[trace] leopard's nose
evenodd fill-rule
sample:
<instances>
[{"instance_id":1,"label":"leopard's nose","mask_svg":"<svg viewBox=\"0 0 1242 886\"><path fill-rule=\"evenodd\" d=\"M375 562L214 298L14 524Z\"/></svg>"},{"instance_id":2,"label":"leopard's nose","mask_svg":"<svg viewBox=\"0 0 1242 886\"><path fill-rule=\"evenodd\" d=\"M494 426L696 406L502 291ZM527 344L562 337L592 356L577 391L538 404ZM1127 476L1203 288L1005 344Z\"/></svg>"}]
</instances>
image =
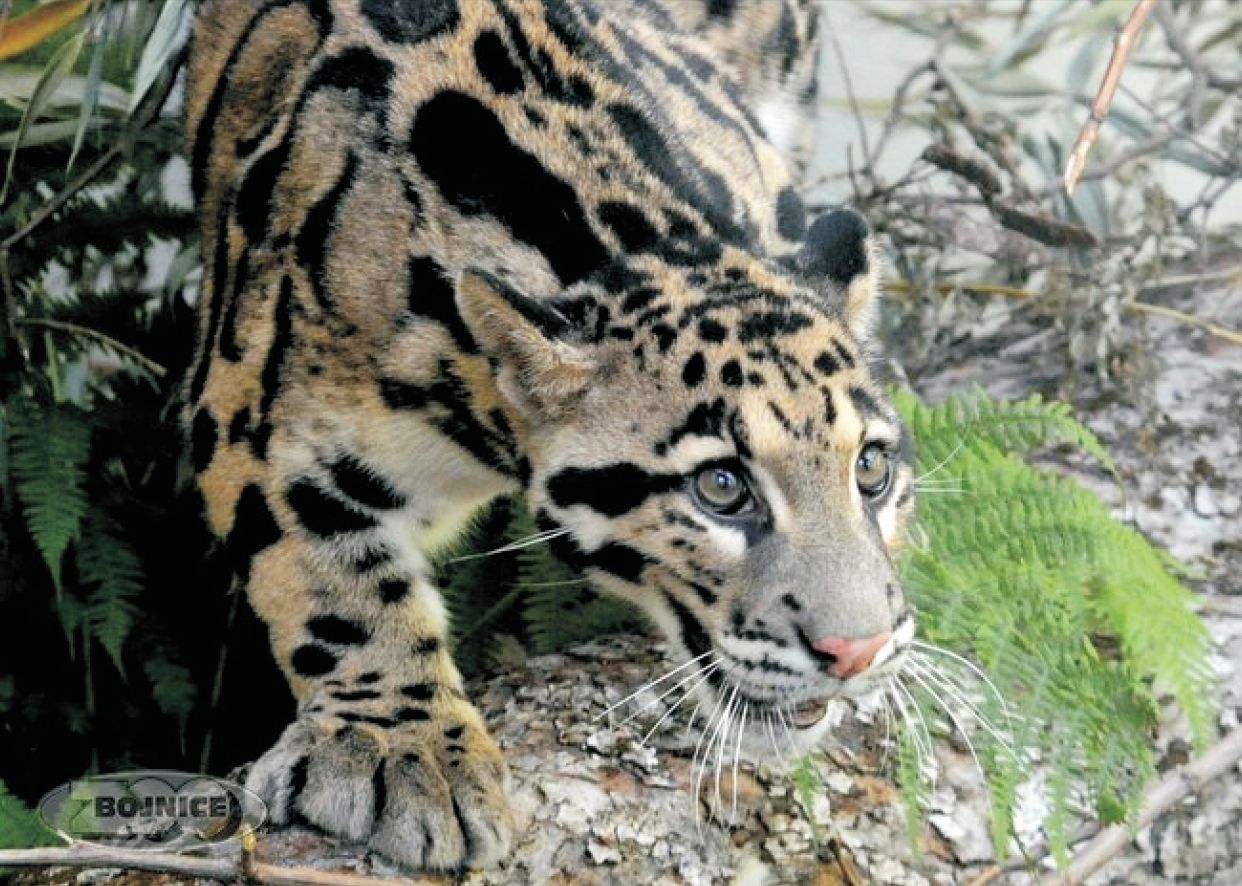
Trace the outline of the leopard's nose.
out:
<instances>
[{"instance_id":1,"label":"leopard's nose","mask_svg":"<svg viewBox=\"0 0 1242 886\"><path fill-rule=\"evenodd\" d=\"M861 674L868 668L876 655L893 636L891 630L866 638L828 637L810 644L813 650L823 656L832 658L832 662L828 670L832 676L843 679Z\"/></svg>"}]
</instances>

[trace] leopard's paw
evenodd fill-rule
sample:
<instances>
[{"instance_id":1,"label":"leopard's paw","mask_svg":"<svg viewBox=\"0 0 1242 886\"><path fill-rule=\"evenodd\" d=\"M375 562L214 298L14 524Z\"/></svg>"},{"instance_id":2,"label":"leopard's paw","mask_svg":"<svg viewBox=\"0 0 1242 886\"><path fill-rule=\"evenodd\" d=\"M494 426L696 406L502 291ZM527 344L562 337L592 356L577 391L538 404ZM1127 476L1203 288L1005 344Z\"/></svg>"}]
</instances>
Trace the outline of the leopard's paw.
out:
<instances>
[{"instance_id":1,"label":"leopard's paw","mask_svg":"<svg viewBox=\"0 0 1242 886\"><path fill-rule=\"evenodd\" d=\"M410 729L395 729L356 723L336 726L305 715L288 727L275 746L254 764L245 784L267 803L273 824L287 824L299 816L334 835L365 843L388 858L417 869L451 871L492 866L508 855L513 833L513 819L508 800L508 771L498 747L474 717L431 721Z\"/></svg>"}]
</instances>

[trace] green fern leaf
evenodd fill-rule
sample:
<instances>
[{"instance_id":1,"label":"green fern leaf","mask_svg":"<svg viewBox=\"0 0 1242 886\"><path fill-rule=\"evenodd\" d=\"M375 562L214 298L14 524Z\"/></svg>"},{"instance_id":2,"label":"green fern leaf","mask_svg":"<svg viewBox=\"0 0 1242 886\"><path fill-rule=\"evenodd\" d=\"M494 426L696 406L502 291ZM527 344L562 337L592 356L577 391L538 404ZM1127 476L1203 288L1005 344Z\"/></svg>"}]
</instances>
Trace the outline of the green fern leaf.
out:
<instances>
[{"instance_id":1,"label":"green fern leaf","mask_svg":"<svg viewBox=\"0 0 1242 886\"><path fill-rule=\"evenodd\" d=\"M920 633L927 642L972 658L982 666L1008 705L983 692L976 702L984 717L1007 732L1013 753L1001 745L997 736L981 730L973 737L989 781L993 812L993 838L1000 852L1011 833L1017 786L1029 776L1027 760L1044 760L1050 815L1046 824L1054 854L1064 854L1072 800L1133 814L1155 766L1149 737L1158 712L1151 679L1171 691L1200 742L1209 734L1212 718L1207 630L1191 609L1191 597L1169 570L1170 560L1135 531L1116 522L1100 499L1069 479L1035 469L1019 457L1037 447L1058 442L1074 445L1112 467L1097 439L1074 419L1066 406L1030 398L1016 403L990 399L979 392L927 408L909 393L898 394L897 403L917 439L920 472L940 480L921 500L916 524L923 541L908 552L902 567L908 591L920 614ZM935 704L913 693L927 720L935 715ZM919 774L901 757L903 788Z\"/></svg>"},{"instance_id":2,"label":"green fern leaf","mask_svg":"<svg viewBox=\"0 0 1242 886\"><path fill-rule=\"evenodd\" d=\"M22 801L9 792L3 781L0 781L0 849L21 849L57 845L61 842ZM0 875L4 874L4 869L0 868Z\"/></svg>"},{"instance_id":3,"label":"green fern leaf","mask_svg":"<svg viewBox=\"0 0 1242 886\"><path fill-rule=\"evenodd\" d=\"M84 615L89 635L101 644L118 670L124 675L123 652L125 643L140 613L137 601L142 589L142 569L140 559L122 539L117 527L97 511L91 511L84 522L76 553L76 564L82 585L89 590Z\"/></svg>"},{"instance_id":4,"label":"green fern leaf","mask_svg":"<svg viewBox=\"0 0 1242 886\"><path fill-rule=\"evenodd\" d=\"M8 416L10 467L26 525L51 574L58 596L61 592L62 558L71 541L76 538L88 505L85 489L85 467L90 451L91 429L84 415L77 408L62 404L44 407L23 398L10 405Z\"/></svg>"},{"instance_id":5,"label":"green fern leaf","mask_svg":"<svg viewBox=\"0 0 1242 886\"><path fill-rule=\"evenodd\" d=\"M184 755L186 744L186 725L193 710L197 692L197 687L188 669L161 654L144 660L143 669L151 685L151 695L156 705L163 714L175 718L178 723L181 749Z\"/></svg>"}]
</instances>

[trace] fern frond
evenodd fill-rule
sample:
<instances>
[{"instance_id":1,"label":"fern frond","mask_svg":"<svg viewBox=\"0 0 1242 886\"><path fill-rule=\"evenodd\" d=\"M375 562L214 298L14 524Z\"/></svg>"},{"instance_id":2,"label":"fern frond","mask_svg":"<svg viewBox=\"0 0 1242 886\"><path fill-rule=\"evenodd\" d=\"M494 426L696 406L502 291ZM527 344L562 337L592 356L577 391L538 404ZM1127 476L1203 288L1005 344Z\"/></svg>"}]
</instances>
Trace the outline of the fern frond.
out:
<instances>
[{"instance_id":1,"label":"fern frond","mask_svg":"<svg viewBox=\"0 0 1242 886\"><path fill-rule=\"evenodd\" d=\"M1038 393L1019 401L993 400L977 387L973 392L951 395L934 407L923 407L912 392L903 389L895 392L895 402L899 410L907 419L920 448L920 467L929 471L960 446L991 448L1003 453L1026 454L1039 447L1054 444L1071 444L1087 452L1111 472L1115 472L1115 464L1105 448L1091 431L1075 419L1068 404L1045 401Z\"/></svg>"},{"instance_id":2,"label":"fern frond","mask_svg":"<svg viewBox=\"0 0 1242 886\"><path fill-rule=\"evenodd\" d=\"M178 721L181 749L184 755L186 744L186 726L197 696L197 687L189 670L161 654L145 659L143 669L151 685L151 695L156 705L163 714L174 718Z\"/></svg>"},{"instance_id":3,"label":"fern frond","mask_svg":"<svg viewBox=\"0 0 1242 886\"><path fill-rule=\"evenodd\" d=\"M61 842L22 801L9 792L3 781L0 781L0 849L21 849L45 846L57 845ZM0 876L5 872L0 868Z\"/></svg>"},{"instance_id":4,"label":"fern frond","mask_svg":"<svg viewBox=\"0 0 1242 886\"><path fill-rule=\"evenodd\" d=\"M1132 813L1155 765L1149 736L1158 715L1152 680L1169 689L1201 742L1211 729L1208 632L1192 610L1190 594L1169 571L1169 558L1132 529L1116 522L1100 499L1068 478L1037 470L1018 457L1041 445L1067 441L1112 466L1096 438L1073 418L1067 407L1033 398L1014 403L977 393L928 408L907 392L896 399L919 445L919 471L931 471L952 454L952 472L963 494L924 496L916 519L927 543L909 551L902 566L908 591L920 614L920 633L928 641L978 661L1018 716L984 694L978 706L991 722L1004 725L1016 753L1003 749L991 734L974 736L991 787L993 839L1001 849L1011 833L1017 786L1029 777L1027 760L1042 759L1050 814L1046 824L1054 854L1065 852L1068 817L1089 807ZM903 781L914 775L902 766Z\"/></svg>"},{"instance_id":5,"label":"fern frond","mask_svg":"<svg viewBox=\"0 0 1242 886\"><path fill-rule=\"evenodd\" d=\"M42 406L22 397L10 402L8 417L10 467L27 528L47 566L59 596L61 589L62 558L71 541L77 537L82 520L89 508L85 487L85 466L90 453L91 428L83 412L69 405Z\"/></svg>"},{"instance_id":6,"label":"fern frond","mask_svg":"<svg viewBox=\"0 0 1242 886\"><path fill-rule=\"evenodd\" d=\"M140 612L137 601L142 589L142 569L140 559L123 540L117 527L98 511L92 510L84 521L75 560L82 585L89 591L84 615L89 636L100 643L120 673L124 676L123 652L125 643Z\"/></svg>"}]
</instances>

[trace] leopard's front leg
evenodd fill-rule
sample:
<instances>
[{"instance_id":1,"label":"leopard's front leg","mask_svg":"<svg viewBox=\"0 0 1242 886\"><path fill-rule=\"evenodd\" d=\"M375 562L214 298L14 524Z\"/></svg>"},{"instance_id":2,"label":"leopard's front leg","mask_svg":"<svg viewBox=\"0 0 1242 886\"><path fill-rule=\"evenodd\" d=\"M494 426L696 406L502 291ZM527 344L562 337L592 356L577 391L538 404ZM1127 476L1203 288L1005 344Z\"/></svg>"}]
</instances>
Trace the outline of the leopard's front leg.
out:
<instances>
[{"instance_id":1,"label":"leopard's front leg","mask_svg":"<svg viewBox=\"0 0 1242 886\"><path fill-rule=\"evenodd\" d=\"M234 525L227 531L255 610L268 624L274 652L300 705L297 719L252 767L246 784L268 804L272 822L284 825L299 816L333 834L365 843L393 859L418 868L450 870L491 865L506 855L514 828L508 802L506 765L478 712L465 696L447 645L444 607L410 542L415 528L407 500L355 456L337 454L299 460L301 469L234 491L229 483L213 484L210 470L199 478L211 512L214 494L236 500Z\"/></svg>"}]
</instances>

